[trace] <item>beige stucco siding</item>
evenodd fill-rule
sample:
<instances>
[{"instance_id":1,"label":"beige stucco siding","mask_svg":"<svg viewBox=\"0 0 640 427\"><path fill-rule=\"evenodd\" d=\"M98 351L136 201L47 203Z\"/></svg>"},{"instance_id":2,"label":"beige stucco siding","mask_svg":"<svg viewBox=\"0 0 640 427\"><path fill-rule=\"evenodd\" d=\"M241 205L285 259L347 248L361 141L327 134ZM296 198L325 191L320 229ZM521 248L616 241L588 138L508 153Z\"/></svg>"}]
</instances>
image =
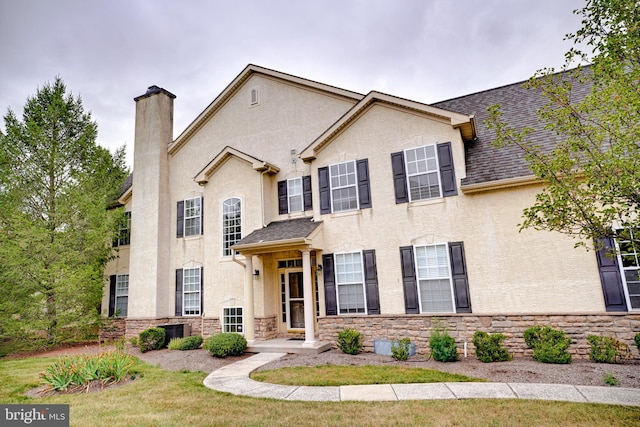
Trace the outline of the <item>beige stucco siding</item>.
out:
<instances>
[{"instance_id":1,"label":"beige stucco siding","mask_svg":"<svg viewBox=\"0 0 640 427\"><path fill-rule=\"evenodd\" d=\"M596 312L604 309L594 254L572 248L575 242L563 236L546 232L518 231L522 209L532 203L539 188L525 187L466 196L459 188L457 196L419 202L395 204L390 154L406 148L451 141L457 181L464 177L464 149L458 131L441 122L383 106L374 106L326 147L318 156L313 165L314 188L318 189L317 168L349 160L368 158L372 204L371 209L320 215L316 209L316 218L324 222L325 254L375 249L378 274L381 310L383 314L405 312L399 250L400 246L444 243L456 241L464 241L472 307L475 313L534 312ZM316 191L314 205L319 207L319 197Z\"/></svg>"}]
</instances>

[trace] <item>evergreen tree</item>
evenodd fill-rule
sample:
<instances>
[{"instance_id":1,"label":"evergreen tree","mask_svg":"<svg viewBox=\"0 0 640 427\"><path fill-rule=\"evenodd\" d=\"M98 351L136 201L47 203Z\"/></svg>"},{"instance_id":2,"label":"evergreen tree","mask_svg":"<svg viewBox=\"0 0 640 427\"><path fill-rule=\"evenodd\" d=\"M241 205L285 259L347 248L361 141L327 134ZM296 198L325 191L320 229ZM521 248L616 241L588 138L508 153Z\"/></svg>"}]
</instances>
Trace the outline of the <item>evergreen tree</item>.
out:
<instances>
[{"instance_id":1,"label":"evergreen tree","mask_svg":"<svg viewBox=\"0 0 640 427\"><path fill-rule=\"evenodd\" d=\"M10 109L5 117L5 133L0 135L0 290L0 333L5 337L22 338L45 336L47 343L52 344L86 331L98 321L104 280L103 269L111 254L110 244L121 211L107 209L108 204L114 200L127 173L124 163L124 146L113 154L96 143L97 125L83 107L81 99L69 93L59 76L53 83L47 83L26 101L22 121Z\"/></svg>"}]
</instances>

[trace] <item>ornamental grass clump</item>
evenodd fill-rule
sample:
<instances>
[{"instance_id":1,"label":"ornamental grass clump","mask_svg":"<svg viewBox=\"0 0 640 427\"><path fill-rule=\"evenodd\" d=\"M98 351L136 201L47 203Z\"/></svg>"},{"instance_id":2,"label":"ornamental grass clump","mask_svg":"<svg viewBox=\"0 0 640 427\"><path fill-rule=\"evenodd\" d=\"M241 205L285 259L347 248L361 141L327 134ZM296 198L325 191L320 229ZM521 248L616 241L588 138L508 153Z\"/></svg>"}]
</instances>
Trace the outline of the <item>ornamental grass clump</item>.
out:
<instances>
[{"instance_id":1,"label":"ornamental grass clump","mask_svg":"<svg viewBox=\"0 0 640 427\"><path fill-rule=\"evenodd\" d=\"M174 338L169 341L168 348L171 350L180 350L182 351L198 349L201 345L203 341L202 336L188 336L190 337L178 338Z\"/></svg>"},{"instance_id":2,"label":"ornamental grass clump","mask_svg":"<svg viewBox=\"0 0 640 427\"><path fill-rule=\"evenodd\" d=\"M623 360L631 357L631 351L628 345L612 337L604 336L588 335L587 340L590 348L589 357L590 360L598 363L621 363Z\"/></svg>"},{"instance_id":3,"label":"ornamental grass clump","mask_svg":"<svg viewBox=\"0 0 640 427\"><path fill-rule=\"evenodd\" d=\"M229 356L237 356L243 353L247 347L247 341L243 336L237 333L219 333L207 339L204 345L205 349L209 350L212 356L222 358Z\"/></svg>"},{"instance_id":4,"label":"ornamental grass clump","mask_svg":"<svg viewBox=\"0 0 640 427\"><path fill-rule=\"evenodd\" d=\"M508 361L512 359L512 356L508 353L507 349L502 347L502 341L506 338L504 334L499 333L491 334L481 331L476 331L473 337L473 341L476 351L476 355L479 360L485 363Z\"/></svg>"},{"instance_id":5,"label":"ornamental grass clump","mask_svg":"<svg viewBox=\"0 0 640 427\"><path fill-rule=\"evenodd\" d=\"M567 337L564 331L554 329L549 326L536 325L529 328L524 331L524 339L527 346L533 350L533 359L543 363L566 364L571 363L572 357L567 350L572 342L571 338Z\"/></svg>"},{"instance_id":6,"label":"ornamental grass clump","mask_svg":"<svg viewBox=\"0 0 640 427\"><path fill-rule=\"evenodd\" d=\"M46 368L45 372L41 374L41 379L55 391L73 391L80 390L84 388L88 389L91 383L95 381L100 381L103 386L122 381L130 375L134 361L133 357L122 352L109 352L94 356L83 355L77 356L69 356L61 358L56 362Z\"/></svg>"},{"instance_id":7,"label":"ornamental grass clump","mask_svg":"<svg viewBox=\"0 0 640 427\"><path fill-rule=\"evenodd\" d=\"M402 339L393 341L391 347L392 357L397 360L402 361L406 361L410 355L411 347L411 342L410 338L404 338Z\"/></svg>"},{"instance_id":8,"label":"ornamental grass clump","mask_svg":"<svg viewBox=\"0 0 640 427\"><path fill-rule=\"evenodd\" d=\"M337 345L344 353L354 355L359 354L363 347L363 339L362 335L359 331L347 328L338 333L338 338Z\"/></svg>"}]
</instances>

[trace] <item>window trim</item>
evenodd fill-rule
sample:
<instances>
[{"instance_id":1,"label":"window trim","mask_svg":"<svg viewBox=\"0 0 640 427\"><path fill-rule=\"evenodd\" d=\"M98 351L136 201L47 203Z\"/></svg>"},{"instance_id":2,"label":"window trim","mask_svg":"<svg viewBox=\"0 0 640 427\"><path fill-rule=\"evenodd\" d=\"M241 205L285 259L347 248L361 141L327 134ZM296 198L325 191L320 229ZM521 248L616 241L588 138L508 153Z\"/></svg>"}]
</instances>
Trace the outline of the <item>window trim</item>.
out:
<instances>
[{"instance_id":1,"label":"window trim","mask_svg":"<svg viewBox=\"0 0 640 427\"><path fill-rule=\"evenodd\" d=\"M357 165L355 160L350 160L344 162L336 163L328 165L329 179L330 205L332 213L348 212L355 211L360 209L359 191L358 180ZM334 187L333 184L332 167L338 167L343 164L345 165L349 164L353 164L353 169L354 183L350 185ZM334 203L335 203L334 190L348 189L352 187L355 189L355 196L356 206L355 208L336 210Z\"/></svg>"},{"instance_id":2,"label":"window trim","mask_svg":"<svg viewBox=\"0 0 640 427\"><path fill-rule=\"evenodd\" d=\"M192 197L194 198L184 199L184 203L183 207L184 211L183 218L184 218L183 225L183 236L186 237L197 236L202 234L202 213L203 197ZM198 228L197 232L191 232L187 233L188 228L187 221L198 218ZM194 207L190 208L187 206L189 202L197 201L198 205L198 214L196 215L188 216L187 213L188 209L194 209Z\"/></svg>"},{"instance_id":3,"label":"window trim","mask_svg":"<svg viewBox=\"0 0 640 427\"><path fill-rule=\"evenodd\" d=\"M193 267L191 268L183 268L182 271L182 316L200 316L202 312L202 288L203 280L202 273L203 275L202 267ZM186 291L186 272L191 270L196 270L198 273L198 291ZM190 310L193 311L197 311L197 313L187 313L186 305L185 303L186 299L185 297L189 294L198 294L198 301L197 310Z\"/></svg>"},{"instance_id":4,"label":"window trim","mask_svg":"<svg viewBox=\"0 0 640 427\"><path fill-rule=\"evenodd\" d=\"M227 257L231 257L233 253L231 246L239 241L242 237L242 215L243 211L242 206L242 199L236 196L232 196L223 200L222 205L222 256L226 258ZM236 200L239 205L239 210L237 219L239 222L239 224L232 226L239 228L239 232L229 232L228 229L232 227L227 227L226 222L225 216L226 214L225 209L228 205L227 202L231 201ZM239 234L239 238L234 240L228 239L232 235Z\"/></svg>"},{"instance_id":5,"label":"window trim","mask_svg":"<svg viewBox=\"0 0 640 427\"><path fill-rule=\"evenodd\" d=\"M441 179L440 162L437 144L429 144L421 146L403 149L406 174L405 178L407 187L407 193L409 198L409 202L418 202L428 200L434 200L443 198L442 177ZM412 196L410 178L412 177L425 175L436 172L438 184L438 189L439 195L436 197L431 197L415 199ZM435 163L435 170L411 174L409 171L409 161L407 152L421 149L425 149L428 147L433 147Z\"/></svg>"},{"instance_id":6,"label":"window trim","mask_svg":"<svg viewBox=\"0 0 640 427\"><path fill-rule=\"evenodd\" d=\"M418 245L413 245L414 266L417 289L419 313L422 314L436 314L440 313L445 314L449 313L453 314L457 313L456 302L456 297L454 289L453 274L451 264L451 260L449 242L444 243L438 243ZM445 265L448 271L448 276L446 279L449 283L449 288L451 300L452 311L425 311L423 307L423 301L421 288L420 284L421 280L445 280L444 277L432 278L420 278L418 259L418 248L435 247L439 246L444 247L446 258L446 263Z\"/></svg>"},{"instance_id":7,"label":"window trim","mask_svg":"<svg viewBox=\"0 0 640 427\"><path fill-rule=\"evenodd\" d=\"M631 302L631 296L626 275L626 272L635 270L640 275L640 248L634 248L633 254L636 259L637 266L627 267L624 266L622 250L619 244L623 241L628 241L633 242L638 240L633 236L636 234L640 234L640 230L636 230L635 234L633 229L629 229L629 239L614 238L615 244L616 255L620 272L620 278L622 282L627 308L629 312L636 312L640 311L640 306L634 308ZM624 252L627 254L632 254L628 252Z\"/></svg>"},{"instance_id":8,"label":"window trim","mask_svg":"<svg viewBox=\"0 0 640 427\"><path fill-rule=\"evenodd\" d=\"M114 316L119 317L128 317L128 301L129 279L129 273L126 274L116 274L115 282L114 297ZM118 298L126 298L126 310L125 314L116 314L118 309L119 309L118 304ZM121 284L121 279L126 277L126 294L122 295L122 294L118 292L118 285Z\"/></svg>"},{"instance_id":9,"label":"window trim","mask_svg":"<svg viewBox=\"0 0 640 427\"><path fill-rule=\"evenodd\" d=\"M368 315L367 295L364 260L362 251L353 251L349 252L333 253L334 265L335 286L336 298L337 315ZM361 282L356 282L340 283L339 277L337 257L341 255L347 255L349 254L358 254L360 261L360 274ZM361 312L342 312L340 301L340 286L349 285L356 285L361 284L363 295L362 304L365 310Z\"/></svg>"},{"instance_id":10,"label":"window trim","mask_svg":"<svg viewBox=\"0 0 640 427\"><path fill-rule=\"evenodd\" d=\"M123 220L121 220L125 223L121 225L118 230L118 234L116 238L115 246L117 247L130 245L131 235L131 211L124 211L123 214Z\"/></svg>"},{"instance_id":11,"label":"window trim","mask_svg":"<svg viewBox=\"0 0 640 427\"><path fill-rule=\"evenodd\" d=\"M222 306L222 317L221 315L222 322L222 332L229 332L238 333L244 335L245 331L244 327L245 323L244 310L243 306ZM238 319L237 310L240 309L242 313L238 316L241 320L240 327L240 331L237 330L238 325L237 323L232 325L227 323L225 319L233 317L234 319ZM226 310L235 309L237 314L227 314L226 311ZM227 327L235 325L236 329L235 331L232 331Z\"/></svg>"},{"instance_id":12,"label":"window trim","mask_svg":"<svg viewBox=\"0 0 640 427\"><path fill-rule=\"evenodd\" d=\"M287 179L287 207L288 213L297 213L305 211L304 206L304 199L303 178L301 177L297 177L293 178ZM300 201L300 209L294 211L291 207L291 201L292 197L299 197ZM295 181L299 182L299 194L292 194L290 184Z\"/></svg>"}]
</instances>

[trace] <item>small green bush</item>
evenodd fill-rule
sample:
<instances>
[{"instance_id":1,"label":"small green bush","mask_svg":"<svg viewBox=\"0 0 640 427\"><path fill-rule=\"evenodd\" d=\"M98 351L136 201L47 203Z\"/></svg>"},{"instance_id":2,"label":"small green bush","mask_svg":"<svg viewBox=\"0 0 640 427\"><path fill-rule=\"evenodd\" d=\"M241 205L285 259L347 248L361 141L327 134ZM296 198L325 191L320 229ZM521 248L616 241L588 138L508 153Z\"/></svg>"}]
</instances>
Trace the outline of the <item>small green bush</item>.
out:
<instances>
[{"instance_id":1,"label":"small green bush","mask_svg":"<svg viewBox=\"0 0 640 427\"><path fill-rule=\"evenodd\" d=\"M410 352L411 346L411 342L410 338L402 338L404 339L396 340L392 341L391 350L393 358L400 361L404 361L408 359Z\"/></svg>"},{"instance_id":2,"label":"small green bush","mask_svg":"<svg viewBox=\"0 0 640 427\"><path fill-rule=\"evenodd\" d=\"M639 333L634 336L634 342L639 351L640 351L640 333Z\"/></svg>"},{"instance_id":3,"label":"small green bush","mask_svg":"<svg viewBox=\"0 0 640 427\"><path fill-rule=\"evenodd\" d=\"M209 350L212 356L222 358L229 356L236 356L242 354L245 350L247 346L247 341L243 336L237 333L220 333L207 339L204 345L205 349Z\"/></svg>"},{"instance_id":4,"label":"small green bush","mask_svg":"<svg viewBox=\"0 0 640 427\"><path fill-rule=\"evenodd\" d=\"M617 378L615 376L614 377L612 373L609 372L603 375L603 382L607 385L612 386L616 386L618 382Z\"/></svg>"},{"instance_id":5,"label":"small green bush","mask_svg":"<svg viewBox=\"0 0 640 427\"><path fill-rule=\"evenodd\" d=\"M572 357L567 351L572 341L569 337L567 337L564 331L554 329L549 326L536 325L529 328L524 331L524 339L527 346L533 350L533 359L540 362L545 363L566 364L571 363Z\"/></svg>"},{"instance_id":6,"label":"small green bush","mask_svg":"<svg viewBox=\"0 0 640 427\"><path fill-rule=\"evenodd\" d=\"M92 356L85 355L64 357L46 368L45 372L41 374L41 378L45 384L58 391L71 390L77 390L87 387L93 380L100 380L104 385L123 381L128 375L132 374L132 369L134 362L133 356L120 352L110 352Z\"/></svg>"},{"instance_id":7,"label":"small green bush","mask_svg":"<svg viewBox=\"0 0 640 427\"><path fill-rule=\"evenodd\" d=\"M169 341L168 348L171 350L181 350L181 351L198 349L203 341L202 336L188 336L190 337L178 338L174 338Z\"/></svg>"},{"instance_id":8,"label":"small green bush","mask_svg":"<svg viewBox=\"0 0 640 427\"><path fill-rule=\"evenodd\" d=\"M140 332L138 340L138 344L139 348L142 353L153 350L158 350L164 347L165 337L165 331L163 328L159 328L150 328Z\"/></svg>"},{"instance_id":9,"label":"small green bush","mask_svg":"<svg viewBox=\"0 0 640 427\"><path fill-rule=\"evenodd\" d=\"M476 355L479 360L485 363L508 361L512 359L512 356L508 353L507 349L502 347L502 341L506 338L504 334L499 333L493 334L488 334L482 331L476 331L473 337L473 341L476 351Z\"/></svg>"},{"instance_id":10,"label":"small green bush","mask_svg":"<svg viewBox=\"0 0 640 427\"><path fill-rule=\"evenodd\" d=\"M437 323L434 327L429 342L432 356L436 361L447 362L457 361L459 356L458 355L456 344L454 339L448 333L446 329L441 324Z\"/></svg>"},{"instance_id":11,"label":"small green bush","mask_svg":"<svg viewBox=\"0 0 640 427\"><path fill-rule=\"evenodd\" d=\"M363 347L363 339L362 335L359 331L347 328L338 333L338 338L337 345L344 353L354 355L360 353Z\"/></svg>"},{"instance_id":12,"label":"small green bush","mask_svg":"<svg viewBox=\"0 0 640 427\"><path fill-rule=\"evenodd\" d=\"M604 336L588 335L587 340L590 348L589 359L598 363L619 363L624 359L631 357L631 352L628 345L612 337Z\"/></svg>"}]
</instances>

